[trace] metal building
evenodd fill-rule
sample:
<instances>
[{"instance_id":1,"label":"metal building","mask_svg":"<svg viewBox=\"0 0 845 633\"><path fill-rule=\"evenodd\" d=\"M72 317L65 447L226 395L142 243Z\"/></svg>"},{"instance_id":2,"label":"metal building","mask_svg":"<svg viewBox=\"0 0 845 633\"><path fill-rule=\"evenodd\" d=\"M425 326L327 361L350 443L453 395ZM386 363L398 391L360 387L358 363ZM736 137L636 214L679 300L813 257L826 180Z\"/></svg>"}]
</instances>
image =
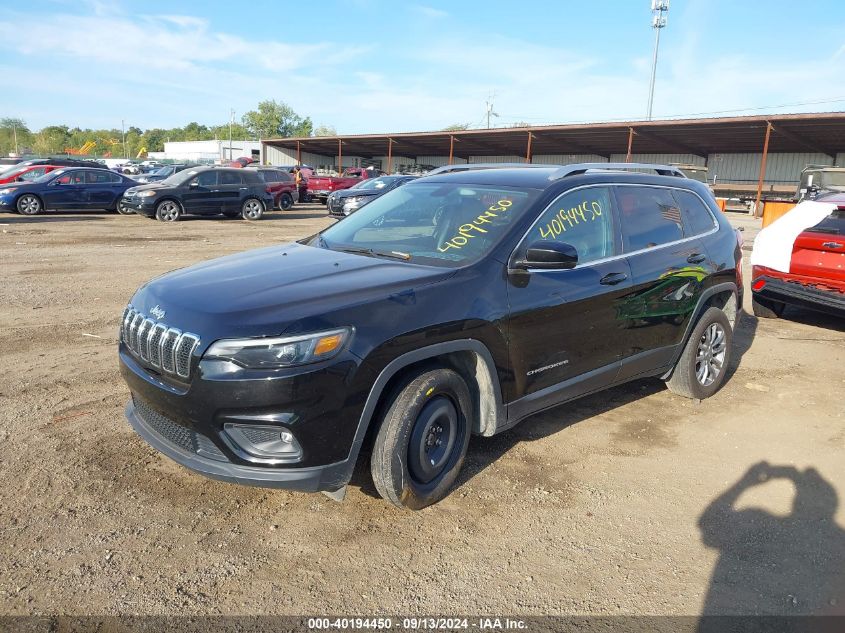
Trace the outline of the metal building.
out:
<instances>
[{"instance_id":1,"label":"metal building","mask_svg":"<svg viewBox=\"0 0 845 633\"><path fill-rule=\"evenodd\" d=\"M581 162L654 162L706 166L709 183L740 185L764 192L785 185L798 185L801 170L809 164L842 166L845 162L845 112L798 114L581 124L474 130L271 139L262 141L261 160L267 163L284 165L307 164L328 170L372 165L388 172L422 170L426 167L468 162L524 162L558 164Z\"/></svg>"}]
</instances>

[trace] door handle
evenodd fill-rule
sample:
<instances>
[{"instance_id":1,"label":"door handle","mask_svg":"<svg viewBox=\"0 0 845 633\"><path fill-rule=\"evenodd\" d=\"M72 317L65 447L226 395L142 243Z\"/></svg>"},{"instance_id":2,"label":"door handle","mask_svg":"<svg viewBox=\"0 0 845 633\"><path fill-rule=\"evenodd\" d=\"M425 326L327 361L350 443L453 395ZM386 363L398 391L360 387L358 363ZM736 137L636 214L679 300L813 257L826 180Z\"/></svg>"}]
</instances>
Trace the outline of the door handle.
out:
<instances>
[{"instance_id":1,"label":"door handle","mask_svg":"<svg viewBox=\"0 0 845 633\"><path fill-rule=\"evenodd\" d=\"M609 273L602 278L599 283L603 285L616 285L628 279L627 275L623 273Z\"/></svg>"},{"instance_id":2,"label":"door handle","mask_svg":"<svg viewBox=\"0 0 845 633\"><path fill-rule=\"evenodd\" d=\"M706 256L702 254L697 253L693 253L687 258L687 262L691 264L698 264L703 262L706 260Z\"/></svg>"}]
</instances>

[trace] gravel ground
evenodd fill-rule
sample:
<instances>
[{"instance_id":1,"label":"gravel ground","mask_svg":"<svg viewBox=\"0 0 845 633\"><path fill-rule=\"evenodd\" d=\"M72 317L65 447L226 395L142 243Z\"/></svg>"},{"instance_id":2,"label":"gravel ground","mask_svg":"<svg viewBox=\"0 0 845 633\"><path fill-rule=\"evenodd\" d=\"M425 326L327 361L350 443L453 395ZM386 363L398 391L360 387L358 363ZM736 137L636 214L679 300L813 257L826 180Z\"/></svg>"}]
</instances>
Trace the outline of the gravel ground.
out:
<instances>
[{"instance_id":1,"label":"gravel ground","mask_svg":"<svg viewBox=\"0 0 845 633\"><path fill-rule=\"evenodd\" d=\"M122 416L128 392L116 369L116 329L123 308L137 285L163 272L221 255L303 237L331 223L321 206L303 205L255 223L206 217L167 225L141 218L89 213L28 217L0 214L0 262L6 278L0 289L0 481L0 603L3 614L483 614L603 614L800 613L842 610L845 605L845 511L837 503L845 491L845 423L842 406L844 330L841 320L796 310L773 322L746 315L736 333L732 377L716 397L697 403L674 396L657 380L641 381L544 413L493 439L473 438L460 484L448 499L419 513L400 512L377 498L363 475L341 504L316 495L241 487L203 479L155 452L134 434ZM737 216L750 239L756 222Z\"/></svg>"}]
</instances>

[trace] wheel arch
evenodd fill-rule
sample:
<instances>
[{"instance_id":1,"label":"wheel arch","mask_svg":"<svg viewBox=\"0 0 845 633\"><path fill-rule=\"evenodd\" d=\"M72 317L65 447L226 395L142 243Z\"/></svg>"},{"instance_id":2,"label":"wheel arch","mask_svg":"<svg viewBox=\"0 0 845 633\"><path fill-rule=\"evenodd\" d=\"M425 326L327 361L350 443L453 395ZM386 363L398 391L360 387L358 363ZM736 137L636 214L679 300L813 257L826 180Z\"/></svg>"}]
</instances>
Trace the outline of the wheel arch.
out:
<instances>
[{"instance_id":1,"label":"wheel arch","mask_svg":"<svg viewBox=\"0 0 845 633\"><path fill-rule=\"evenodd\" d=\"M672 368L663 375L661 379L668 379L671 375L675 366L680 358L692 332L701 317L708 308L715 307L725 312L733 330L738 324L741 313L741 307L738 300L739 296L737 285L731 282L724 282L710 287L703 291L698 301L681 340L677 351L672 360Z\"/></svg>"},{"instance_id":2,"label":"wheel arch","mask_svg":"<svg viewBox=\"0 0 845 633\"><path fill-rule=\"evenodd\" d=\"M41 210L43 211L47 209L45 205L44 199L38 193L25 191L20 193L14 200L15 211L17 211L17 206L20 199L25 196L28 195L35 197L39 202L41 206Z\"/></svg>"},{"instance_id":3,"label":"wheel arch","mask_svg":"<svg viewBox=\"0 0 845 633\"><path fill-rule=\"evenodd\" d=\"M170 195L165 195L155 202L155 207L156 211L161 203L168 201L176 203L179 206L181 213L185 213L184 206L181 200L174 196Z\"/></svg>"},{"instance_id":4,"label":"wheel arch","mask_svg":"<svg viewBox=\"0 0 845 633\"><path fill-rule=\"evenodd\" d=\"M506 418L498 376L492 354L485 344L475 339L463 339L435 344L407 352L390 362L382 369L370 390L360 417L354 440L347 461L350 477L365 441L378 431L378 425L373 423L388 404L391 397L410 375L435 366L446 367L456 370L466 382L479 414L473 422L472 433L489 437L505 426Z\"/></svg>"}]
</instances>

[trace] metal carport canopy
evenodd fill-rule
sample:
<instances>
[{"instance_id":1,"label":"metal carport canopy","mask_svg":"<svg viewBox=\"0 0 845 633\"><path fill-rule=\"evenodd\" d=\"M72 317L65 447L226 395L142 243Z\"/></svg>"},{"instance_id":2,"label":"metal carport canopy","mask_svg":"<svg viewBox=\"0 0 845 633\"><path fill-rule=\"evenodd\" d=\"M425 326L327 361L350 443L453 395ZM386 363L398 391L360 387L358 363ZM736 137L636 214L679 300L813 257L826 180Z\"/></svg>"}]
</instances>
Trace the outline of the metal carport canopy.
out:
<instances>
[{"instance_id":1,"label":"metal carport canopy","mask_svg":"<svg viewBox=\"0 0 845 633\"><path fill-rule=\"evenodd\" d=\"M835 157L835 153L845 151L845 112L828 113L793 114L576 124L471 130L270 139L263 141L266 145L335 157L341 144L342 154L370 158L390 154L401 156L451 156L467 159L471 156L489 156L510 155L527 157L540 154L591 154L608 157L612 154L624 154L630 151L637 154L662 153L694 154L704 157L713 153L756 153L762 151L767 125L773 125L768 152L820 152Z\"/></svg>"}]
</instances>

